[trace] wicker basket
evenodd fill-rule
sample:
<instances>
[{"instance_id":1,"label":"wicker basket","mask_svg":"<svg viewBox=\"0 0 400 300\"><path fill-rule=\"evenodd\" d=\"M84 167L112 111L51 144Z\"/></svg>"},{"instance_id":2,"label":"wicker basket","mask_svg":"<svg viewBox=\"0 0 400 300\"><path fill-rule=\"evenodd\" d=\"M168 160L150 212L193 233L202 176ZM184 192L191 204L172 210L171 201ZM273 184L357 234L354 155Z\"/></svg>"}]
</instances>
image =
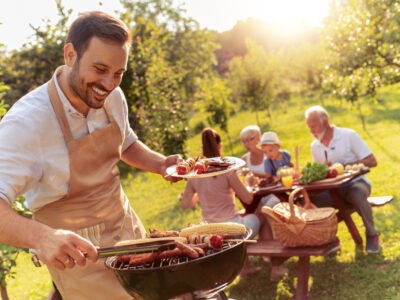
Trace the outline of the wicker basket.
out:
<instances>
[{"instance_id":1,"label":"wicker basket","mask_svg":"<svg viewBox=\"0 0 400 300\"><path fill-rule=\"evenodd\" d=\"M289 202L279 203L272 208L264 206L261 211L268 216L272 221L275 238L281 242L285 246L290 247L313 246L323 245L335 240L337 232L337 219L335 209L330 207L324 208L317 208L312 205L305 189L301 187L294 190L289 197ZM293 204L296 193L302 192L306 205L302 207Z\"/></svg>"}]
</instances>

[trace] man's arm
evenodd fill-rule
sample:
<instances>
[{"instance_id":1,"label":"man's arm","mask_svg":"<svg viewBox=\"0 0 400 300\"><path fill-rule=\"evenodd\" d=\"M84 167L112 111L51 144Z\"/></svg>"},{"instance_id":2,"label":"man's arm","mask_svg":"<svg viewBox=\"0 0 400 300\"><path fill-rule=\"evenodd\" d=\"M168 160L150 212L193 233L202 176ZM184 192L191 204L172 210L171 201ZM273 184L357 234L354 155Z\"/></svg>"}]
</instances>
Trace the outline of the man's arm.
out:
<instances>
[{"instance_id":1,"label":"man's arm","mask_svg":"<svg viewBox=\"0 0 400 300\"><path fill-rule=\"evenodd\" d=\"M18 215L7 202L0 198L0 243L11 245L17 247L35 249L39 258L43 263L54 266L60 269L71 268L76 264L83 266L87 262L84 253L95 262L97 259L97 251L93 244L82 238L76 234L70 231L54 229L37 221ZM69 259L71 263L64 264Z\"/></svg>"},{"instance_id":2,"label":"man's arm","mask_svg":"<svg viewBox=\"0 0 400 300\"><path fill-rule=\"evenodd\" d=\"M143 143L141 141L137 140L125 150L122 154L122 160L129 165L140 169L159 174L165 176L167 167L178 163L181 159L181 155L172 155L167 157L157 152L152 150ZM178 179L174 177L167 176L166 179L172 181L177 181Z\"/></svg>"},{"instance_id":3,"label":"man's arm","mask_svg":"<svg viewBox=\"0 0 400 300\"><path fill-rule=\"evenodd\" d=\"M358 163L362 163L366 166L370 168L375 167L377 166L377 162L375 156L372 154L371 154L366 157L355 162L352 164Z\"/></svg>"}]
</instances>

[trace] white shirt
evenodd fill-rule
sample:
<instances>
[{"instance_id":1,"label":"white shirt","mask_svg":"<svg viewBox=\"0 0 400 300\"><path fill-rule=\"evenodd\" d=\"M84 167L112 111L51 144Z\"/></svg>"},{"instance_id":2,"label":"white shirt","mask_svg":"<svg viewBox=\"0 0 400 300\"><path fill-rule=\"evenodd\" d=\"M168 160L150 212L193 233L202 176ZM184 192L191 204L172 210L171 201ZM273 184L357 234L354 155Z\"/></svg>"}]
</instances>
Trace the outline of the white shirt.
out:
<instances>
[{"instance_id":1,"label":"white shirt","mask_svg":"<svg viewBox=\"0 0 400 300\"><path fill-rule=\"evenodd\" d=\"M333 126L333 136L328 146L327 147L317 140L314 140L311 144L311 149L313 160L317 162L323 163L327 160L332 164L338 162L344 165L355 162L368 156L373 153L372 152L366 143L362 139L358 133L351 129L345 128L340 128ZM365 176L361 176L356 180L363 179L369 183Z\"/></svg>"},{"instance_id":2,"label":"white shirt","mask_svg":"<svg viewBox=\"0 0 400 300\"><path fill-rule=\"evenodd\" d=\"M369 156L372 152L366 143L362 139L354 130L346 128L340 128L333 126L333 136L328 146L327 147L317 140L315 140L311 143L311 147L312 155L314 161L324 163L326 159L332 164L337 162L341 163L345 165L351 163ZM325 150L326 152L326 158L325 155Z\"/></svg>"},{"instance_id":3,"label":"white shirt","mask_svg":"<svg viewBox=\"0 0 400 300\"><path fill-rule=\"evenodd\" d=\"M25 194L27 207L34 212L46 204L56 201L67 194L69 182L69 162L68 151L65 140L49 98L46 83L23 97L15 103L0 122L0 198L12 203L19 196ZM59 87L56 74L63 67L59 67L53 76L62 103L74 138L82 137L104 126L109 123L104 108L89 110L87 117L77 111L69 102ZM128 109L125 97L121 89L117 88L109 96L105 104L114 117L120 128L123 139L122 152L137 140L137 136L130 127L128 120Z\"/></svg>"},{"instance_id":4,"label":"white shirt","mask_svg":"<svg viewBox=\"0 0 400 300\"><path fill-rule=\"evenodd\" d=\"M247 168L251 170L253 172L260 174L265 174L264 162L267 158L268 157L264 154L263 160L261 164L256 165L252 165L250 157L251 155L248 151L248 153L246 156L246 164Z\"/></svg>"}]
</instances>

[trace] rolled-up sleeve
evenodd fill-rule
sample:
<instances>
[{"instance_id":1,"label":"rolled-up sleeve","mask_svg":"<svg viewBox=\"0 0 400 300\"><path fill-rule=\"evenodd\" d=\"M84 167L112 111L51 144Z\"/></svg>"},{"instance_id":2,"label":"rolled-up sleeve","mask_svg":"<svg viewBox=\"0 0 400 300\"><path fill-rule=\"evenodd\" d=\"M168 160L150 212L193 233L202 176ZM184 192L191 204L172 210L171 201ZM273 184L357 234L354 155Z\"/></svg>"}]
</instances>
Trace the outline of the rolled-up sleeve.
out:
<instances>
[{"instance_id":1,"label":"rolled-up sleeve","mask_svg":"<svg viewBox=\"0 0 400 300\"><path fill-rule=\"evenodd\" d=\"M10 116L6 116L0 123L0 197L11 204L15 199L26 191L32 181L37 180L40 176L40 171L37 163L40 159L40 154L38 144L38 139L27 122L27 121L15 114L11 114Z\"/></svg>"}]
</instances>

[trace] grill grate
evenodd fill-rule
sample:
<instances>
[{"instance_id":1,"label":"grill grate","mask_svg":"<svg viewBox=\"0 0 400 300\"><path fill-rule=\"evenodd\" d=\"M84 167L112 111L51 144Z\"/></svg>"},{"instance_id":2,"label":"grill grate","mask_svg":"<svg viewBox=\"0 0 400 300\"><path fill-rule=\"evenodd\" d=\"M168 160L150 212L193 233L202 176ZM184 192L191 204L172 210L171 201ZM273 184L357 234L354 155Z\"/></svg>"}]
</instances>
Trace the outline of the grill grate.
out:
<instances>
[{"instance_id":1,"label":"grill grate","mask_svg":"<svg viewBox=\"0 0 400 300\"><path fill-rule=\"evenodd\" d=\"M208 248L204 249L205 255L198 258L190 258L187 256L181 256L166 258L160 260L156 260L150 263L132 266L126 263L118 262L117 257L113 258L112 262L110 263L110 267L117 270L145 270L161 268L176 266L187 263L191 261L196 260L215 254L220 253L229 249L233 247L239 243L238 241L233 241L227 242L225 241L220 249Z\"/></svg>"}]
</instances>

